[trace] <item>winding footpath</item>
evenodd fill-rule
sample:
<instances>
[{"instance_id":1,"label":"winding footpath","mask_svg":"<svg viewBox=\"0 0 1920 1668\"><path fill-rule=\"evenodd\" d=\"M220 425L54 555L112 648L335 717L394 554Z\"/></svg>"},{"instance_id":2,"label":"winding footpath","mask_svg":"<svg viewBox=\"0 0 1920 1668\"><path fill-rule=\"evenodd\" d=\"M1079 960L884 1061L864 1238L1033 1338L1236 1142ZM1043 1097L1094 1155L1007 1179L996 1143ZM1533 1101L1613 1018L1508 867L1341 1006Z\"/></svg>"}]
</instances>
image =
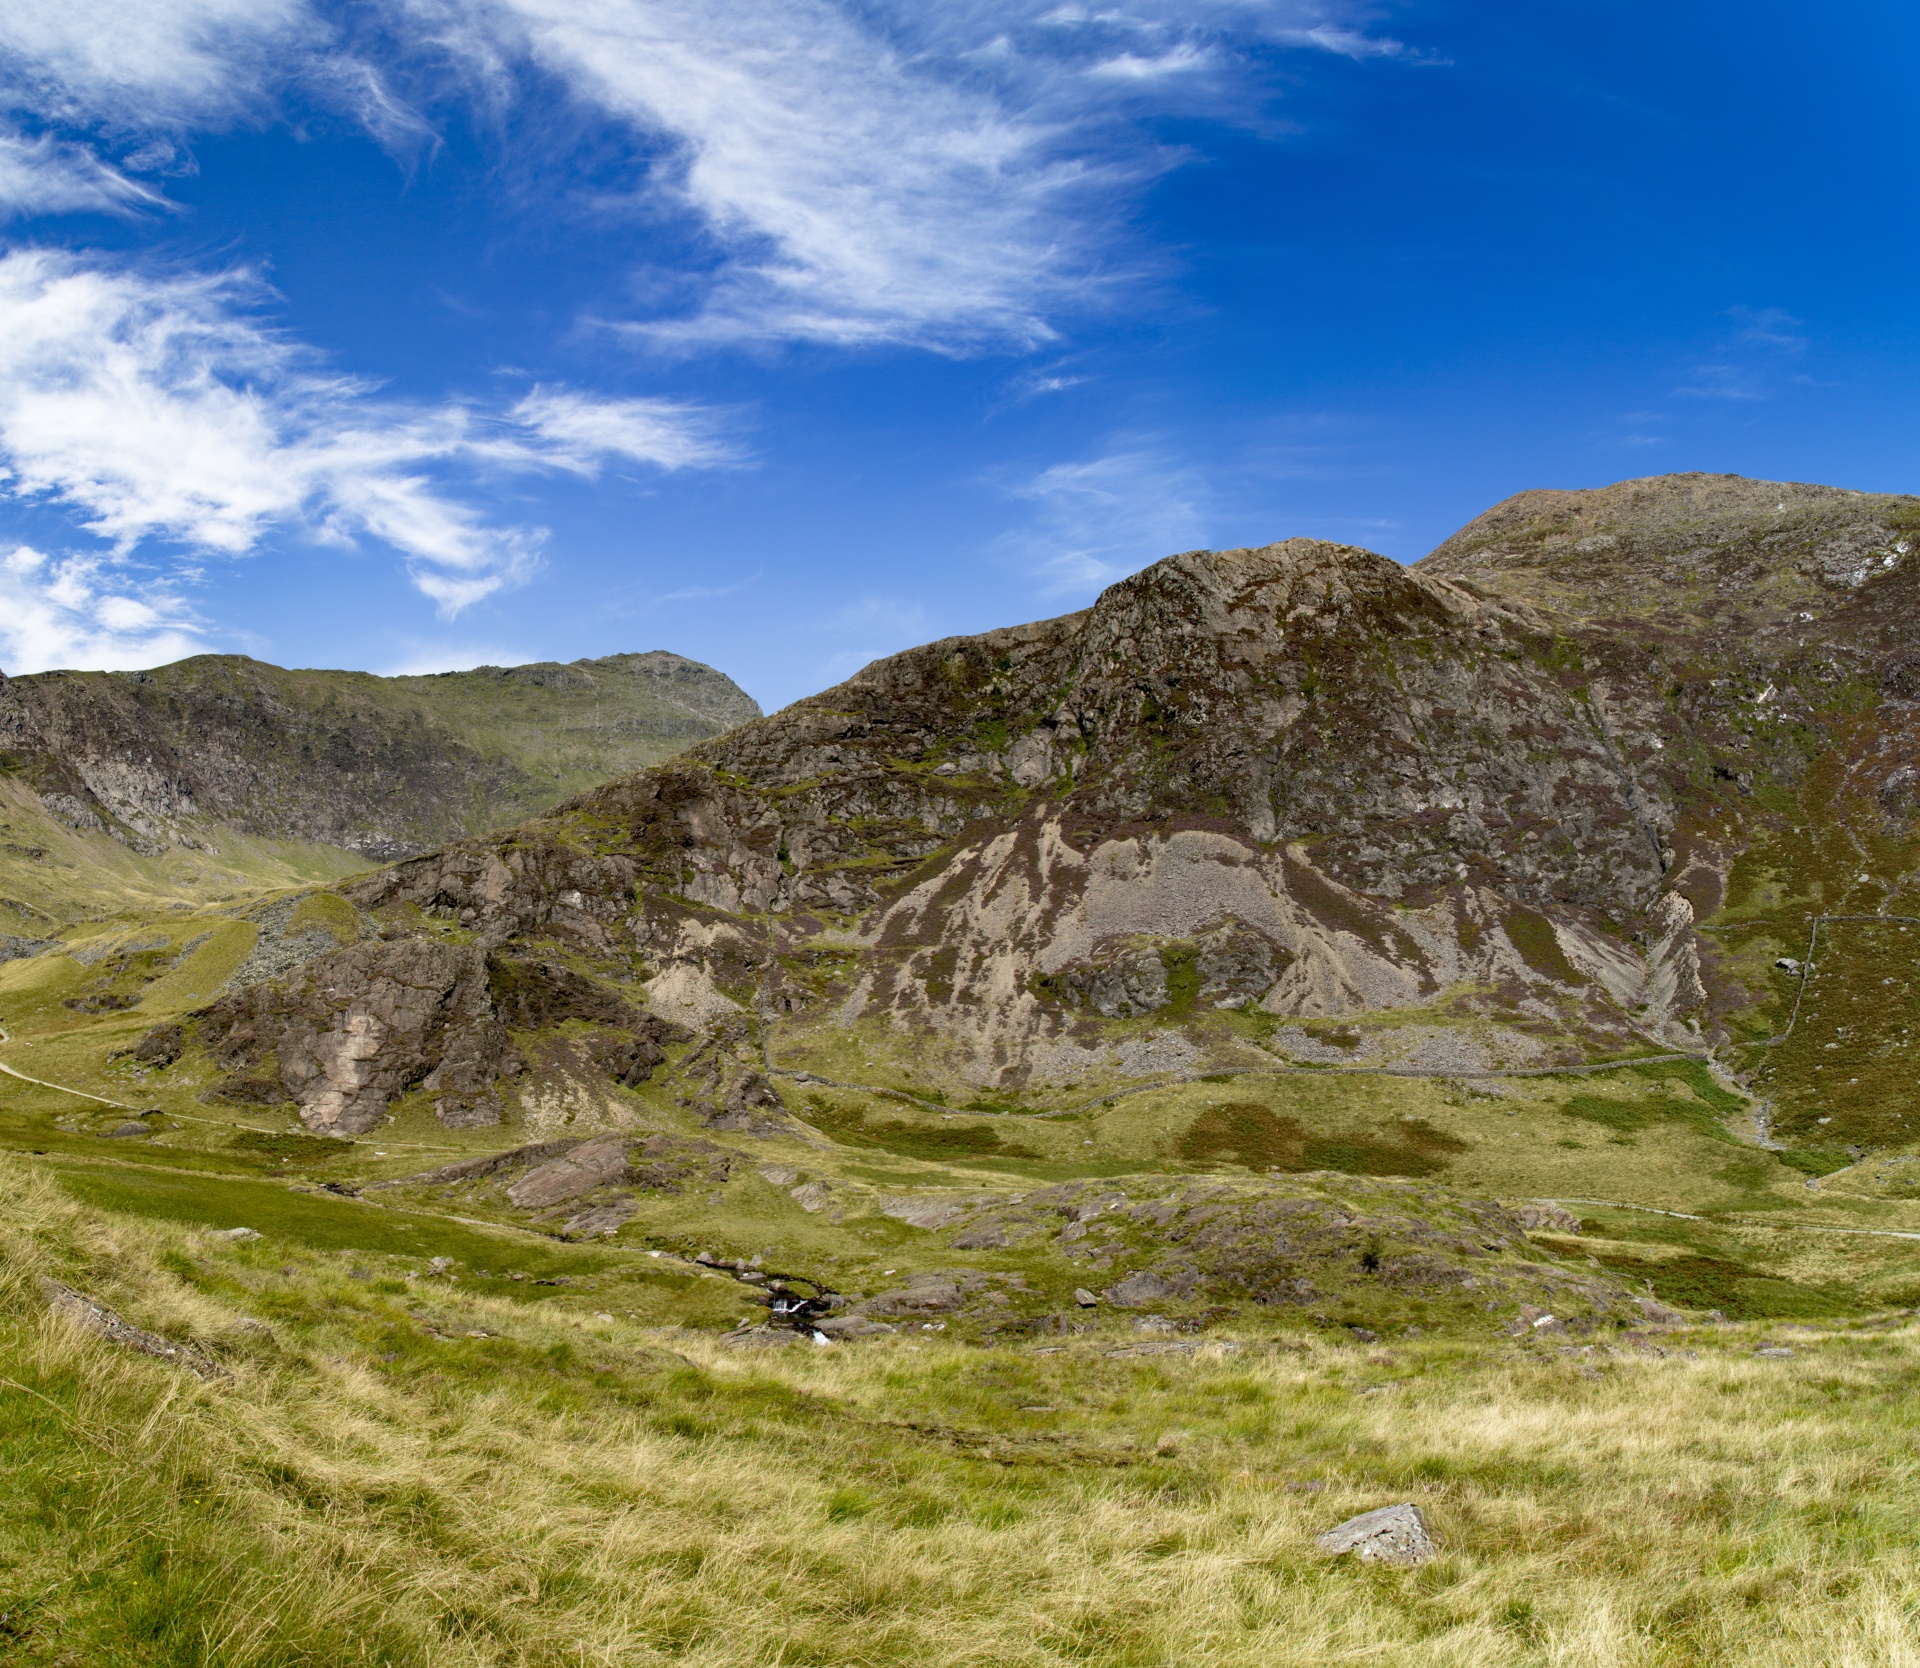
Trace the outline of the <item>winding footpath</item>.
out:
<instances>
[{"instance_id":1,"label":"winding footpath","mask_svg":"<svg viewBox=\"0 0 1920 1668\"><path fill-rule=\"evenodd\" d=\"M39 1087L75 1096L132 1113L142 1110L121 1102L59 1084L31 1077L0 1060L0 1073ZM4 1027L0 1027L0 1047L12 1041Z\"/></svg>"}]
</instances>

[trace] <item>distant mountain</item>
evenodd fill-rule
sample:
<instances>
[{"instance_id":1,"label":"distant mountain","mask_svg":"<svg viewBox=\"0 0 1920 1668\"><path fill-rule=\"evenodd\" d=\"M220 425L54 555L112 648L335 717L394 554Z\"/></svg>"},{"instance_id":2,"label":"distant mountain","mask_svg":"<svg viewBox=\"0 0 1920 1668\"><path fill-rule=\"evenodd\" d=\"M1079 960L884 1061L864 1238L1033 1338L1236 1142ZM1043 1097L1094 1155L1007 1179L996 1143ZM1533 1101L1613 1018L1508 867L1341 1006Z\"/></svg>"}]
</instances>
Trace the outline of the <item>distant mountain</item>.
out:
<instances>
[{"instance_id":1,"label":"distant mountain","mask_svg":"<svg viewBox=\"0 0 1920 1668\"><path fill-rule=\"evenodd\" d=\"M640 957L656 1014L713 1035L716 1115L751 1116L756 1070L828 1070L852 1046L903 1085L1002 1095L1318 1059L1449 1072L1565 1064L1639 1049L1714 1049L1773 1083L1788 1132L1834 1142L1901 1135L1904 1019L1920 993L1920 959L1860 940L1887 913L1920 912L1920 584L1909 556L1920 500L1710 476L1675 476L1590 492L1521 494L1409 569L1364 550L1312 541L1173 556L1112 587L1085 613L916 649L875 663L845 684L587 793L504 834L464 840L343 888L350 900L392 923L438 920L494 958L555 942L625 980ZM1739 1052L1792 1023L1809 933L1830 915L1831 967L1877 968L1874 1002L1833 1039L1841 1010L1811 1004L1786 1048Z\"/></svg>"},{"instance_id":2,"label":"distant mountain","mask_svg":"<svg viewBox=\"0 0 1920 1668\"><path fill-rule=\"evenodd\" d=\"M133 857L157 862L197 851L235 856L233 840L294 842L315 860L351 868L404 856L537 813L599 781L644 767L760 714L755 702L723 674L677 655L658 652L398 678L346 671L286 670L241 656L200 656L147 672L56 672L0 679L0 796L8 820L0 846L0 895L36 909L49 907L35 870L65 860L76 872L54 890L71 902L84 896L89 864L134 872L97 840L89 860L84 837L104 835ZM296 870L255 877L287 883L304 871Z\"/></svg>"}]
</instances>

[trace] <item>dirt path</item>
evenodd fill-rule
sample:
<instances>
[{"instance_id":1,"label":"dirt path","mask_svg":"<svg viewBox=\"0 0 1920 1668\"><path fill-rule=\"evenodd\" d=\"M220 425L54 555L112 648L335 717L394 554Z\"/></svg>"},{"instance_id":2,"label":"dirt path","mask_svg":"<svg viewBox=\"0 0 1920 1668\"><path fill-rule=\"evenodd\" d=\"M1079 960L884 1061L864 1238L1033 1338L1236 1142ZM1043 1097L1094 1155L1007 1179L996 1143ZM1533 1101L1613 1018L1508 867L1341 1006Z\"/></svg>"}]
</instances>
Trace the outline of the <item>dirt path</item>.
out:
<instances>
[{"instance_id":1,"label":"dirt path","mask_svg":"<svg viewBox=\"0 0 1920 1668\"><path fill-rule=\"evenodd\" d=\"M1712 1217L1614 1200L1562 1197L1552 1199L1540 1198L1535 1203L1568 1205L1573 1204L1622 1209L1711 1224L1732 1229L1769 1229L1779 1231L1805 1231L1881 1237L1920 1241L1920 1231L1883 1230L1801 1222L1753 1221L1722 1217Z\"/></svg>"},{"instance_id":2,"label":"dirt path","mask_svg":"<svg viewBox=\"0 0 1920 1668\"><path fill-rule=\"evenodd\" d=\"M0 1061L0 1073L32 1085L75 1096L128 1112L135 1112L142 1110L121 1102L66 1086L32 1077ZM4 1027L0 1027L0 1046L9 1043L11 1039Z\"/></svg>"}]
</instances>

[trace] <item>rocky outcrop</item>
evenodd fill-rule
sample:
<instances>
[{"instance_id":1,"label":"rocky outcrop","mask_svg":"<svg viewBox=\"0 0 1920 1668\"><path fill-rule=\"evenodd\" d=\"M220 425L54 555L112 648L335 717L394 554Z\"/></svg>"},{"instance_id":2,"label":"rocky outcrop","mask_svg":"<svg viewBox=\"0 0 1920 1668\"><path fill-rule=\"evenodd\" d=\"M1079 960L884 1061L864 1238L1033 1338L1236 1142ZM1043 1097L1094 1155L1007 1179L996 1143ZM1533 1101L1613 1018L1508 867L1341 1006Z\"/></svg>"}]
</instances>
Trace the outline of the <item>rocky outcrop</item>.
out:
<instances>
[{"instance_id":1,"label":"rocky outcrop","mask_svg":"<svg viewBox=\"0 0 1920 1668\"><path fill-rule=\"evenodd\" d=\"M551 961L525 961L424 937L358 944L320 956L287 977L238 989L190 1017L188 1027L230 1076L217 1094L250 1101L292 1100L309 1129L335 1136L362 1133L378 1125L394 1097L417 1086L431 1097L438 1117L451 1128L497 1124L503 1112L497 1085L524 1072L527 1063L508 1033L577 1019L626 1027L623 1034L603 1040L604 1056L626 1083L642 1082L680 1033L667 1022L639 1013L600 987ZM163 1035L157 1030L148 1041L161 1049Z\"/></svg>"},{"instance_id":2,"label":"rocky outcrop","mask_svg":"<svg viewBox=\"0 0 1920 1668\"><path fill-rule=\"evenodd\" d=\"M408 904L461 921L492 943L549 934L592 954L640 953L655 965L654 997L702 1026L749 999L804 1026L872 1019L938 1036L959 1070L987 1079L1082 1074L1100 1054L1100 1021L1193 1018L1226 1006L1308 1018L1416 1005L1456 989L1480 990L1509 1018L1579 1006L1591 1037L1613 1046L1636 1035L1648 966L1624 947L1661 899L1681 786L1663 766L1665 705L1616 692L1602 717L1558 662L1554 626L1539 614L1351 548L1298 540L1264 549L1175 556L1112 588L1086 614L913 650L669 765L613 783L502 840L466 843L353 884L350 896L372 911ZM1582 972L1555 935L1594 961L1625 959L1613 985ZM1680 1018L1691 985L1661 985L1657 1019ZM813 947L836 934L858 953L821 963Z\"/></svg>"},{"instance_id":3,"label":"rocky outcrop","mask_svg":"<svg viewBox=\"0 0 1920 1668\"><path fill-rule=\"evenodd\" d=\"M1325 1049L1295 1024L1225 1027L1236 1010L1291 1023L1393 1013L1404 1026L1455 1026L1446 1062L1571 1062L1631 1046L1702 1047L1755 993L1700 932L1748 843L1814 782L1843 781L1879 827L1900 826L1920 689L1920 582L1905 559L1920 500L1687 475L1586 493L1525 495L1495 509L1412 570L1358 548L1307 540L1170 557L1113 586L1081 614L924 646L877 662L842 685L577 798L505 834L463 841L347 885L346 895L397 931L420 910L504 954L537 941L614 973L643 965L648 1007L705 1036L680 1078L721 1128L779 1127L778 1093L764 1071L855 1025L948 1077L1004 1088L1271 1062L1257 1047Z\"/></svg>"}]
</instances>

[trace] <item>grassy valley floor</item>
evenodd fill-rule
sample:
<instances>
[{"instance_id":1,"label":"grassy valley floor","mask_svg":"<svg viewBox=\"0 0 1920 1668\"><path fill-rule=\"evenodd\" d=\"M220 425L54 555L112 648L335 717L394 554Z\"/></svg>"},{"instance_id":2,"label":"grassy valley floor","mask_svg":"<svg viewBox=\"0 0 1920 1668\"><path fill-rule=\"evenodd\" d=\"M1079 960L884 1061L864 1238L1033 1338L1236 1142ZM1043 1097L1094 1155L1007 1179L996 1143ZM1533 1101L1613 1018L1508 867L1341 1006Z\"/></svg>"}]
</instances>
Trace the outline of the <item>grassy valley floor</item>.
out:
<instances>
[{"instance_id":1,"label":"grassy valley floor","mask_svg":"<svg viewBox=\"0 0 1920 1668\"><path fill-rule=\"evenodd\" d=\"M903 1087L883 1034L849 1030L828 1054L781 1056L787 1115L759 1133L700 1121L687 1042L636 1088L583 1074L584 1022L521 1039L533 1065L496 1128L446 1129L418 1093L358 1140L316 1139L284 1108L221 1098L221 1073L194 1047L164 1067L127 1051L279 945L359 931L337 898L296 891L127 910L64 929L58 949L1 965L0 1138L0 1660L35 1665L513 1665L1237 1668L1257 1664L1823 1665L1919 1663L1920 1160L1898 1143L1860 1160L1819 1131L1786 1150L1757 1144L1753 1104L1699 1060L1638 1061L1600 1072L1450 1079L1297 1068L1203 1074L1107 1099L1105 1084L951 1108ZM948 1280L961 1295L827 1347L765 1331L754 1285L696 1260L703 1251L868 1295ZM608 1135L658 1167L546 1210L513 1199L531 1164L436 1181L433 1171L519 1146ZM1356 1512L1409 1500L1427 1514L1440 1556L1407 1571L1327 1559L1313 1537ZM187 1352L158 1360L79 1325L65 1287ZM1109 1296L1122 1278L1198 1256L1204 1280L1129 1308ZM618 1193L625 1218L570 1239L567 1218ZM1512 1211L1558 1200L1526 1233Z\"/></svg>"},{"instance_id":2,"label":"grassy valley floor","mask_svg":"<svg viewBox=\"0 0 1920 1668\"><path fill-rule=\"evenodd\" d=\"M1582 1342L1405 1336L1368 1344L1288 1325L1245 1324L1198 1339L1142 1334L1120 1316L1047 1344L978 1348L917 1331L850 1347L727 1348L710 1329L712 1276L656 1270L643 1255L559 1248L476 1228L452 1279L406 1251L329 1249L293 1224L240 1243L186 1225L83 1207L26 1159L0 1163L0 1440L9 1481L0 1515L0 1633L7 1661L36 1664L1025 1664L1809 1664L1913 1662L1920 1332L1908 1319L1694 1327ZM1360 1510L1403 1499L1421 1505L1442 1555L1416 1571L1357 1566L1316 1552L1314 1533ZM40 1282L51 1277L204 1354L208 1380L89 1335L49 1308Z\"/></svg>"}]
</instances>

